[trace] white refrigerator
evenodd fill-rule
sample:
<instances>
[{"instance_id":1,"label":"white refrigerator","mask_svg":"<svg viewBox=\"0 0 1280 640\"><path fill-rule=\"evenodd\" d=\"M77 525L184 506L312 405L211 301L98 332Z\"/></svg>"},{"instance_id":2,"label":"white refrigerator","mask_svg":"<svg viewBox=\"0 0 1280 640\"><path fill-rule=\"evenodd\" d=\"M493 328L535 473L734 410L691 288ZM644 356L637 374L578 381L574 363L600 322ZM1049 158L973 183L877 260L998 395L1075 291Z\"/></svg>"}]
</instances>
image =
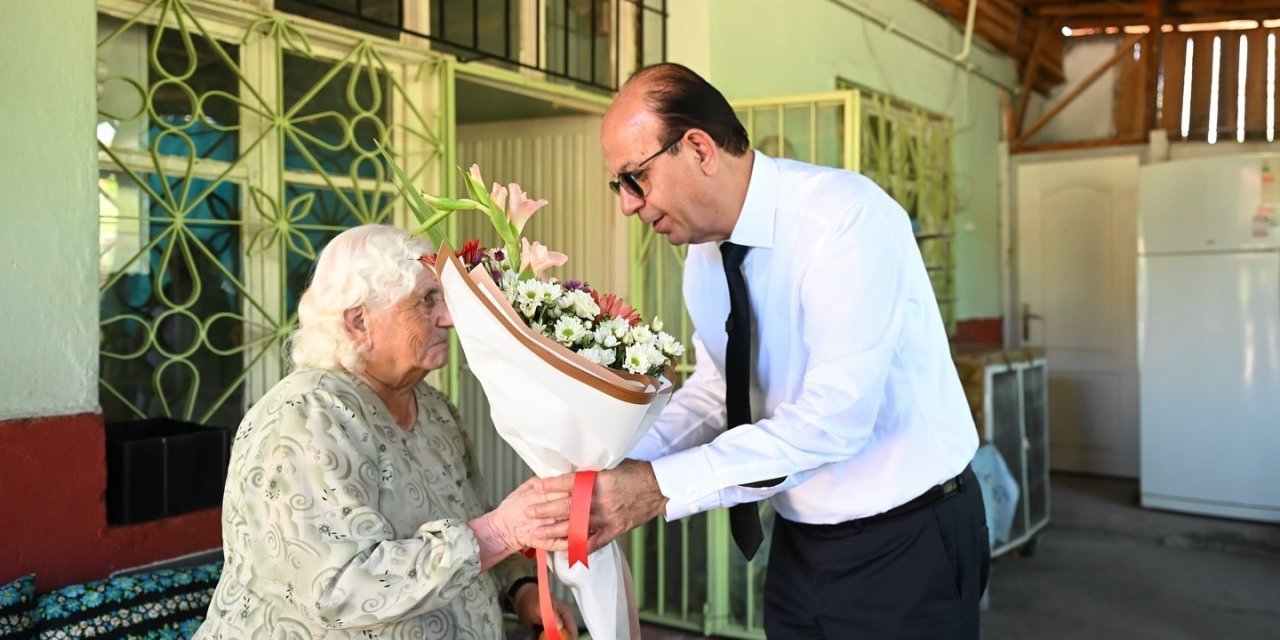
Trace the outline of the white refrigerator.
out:
<instances>
[{"instance_id":1,"label":"white refrigerator","mask_svg":"<svg viewBox=\"0 0 1280 640\"><path fill-rule=\"evenodd\" d=\"M1147 165L1140 169L1138 266L1141 504L1147 507L1251 520L1280 522L1280 233L1275 212L1280 206L1280 154L1202 158Z\"/></svg>"}]
</instances>

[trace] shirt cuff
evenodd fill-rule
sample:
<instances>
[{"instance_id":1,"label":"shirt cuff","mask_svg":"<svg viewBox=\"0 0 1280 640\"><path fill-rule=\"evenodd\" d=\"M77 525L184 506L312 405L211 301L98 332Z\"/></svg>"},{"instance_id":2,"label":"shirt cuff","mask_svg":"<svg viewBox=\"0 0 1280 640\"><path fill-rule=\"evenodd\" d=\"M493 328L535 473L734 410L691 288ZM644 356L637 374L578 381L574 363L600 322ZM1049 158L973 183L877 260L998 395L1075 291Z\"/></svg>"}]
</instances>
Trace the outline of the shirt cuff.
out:
<instances>
[{"instance_id":1,"label":"shirt cuff","mask_svg":"<svg viewBox=\"0 0 1280 640\"><path fill-rule=\"evenodd\" d=\"M665 517L667 521L673 521L696 513L718 508L722 505L720 488L704 446L698 446L654 460L651 464L661 492L668 500Z\"/></svg>"}]
</instances>

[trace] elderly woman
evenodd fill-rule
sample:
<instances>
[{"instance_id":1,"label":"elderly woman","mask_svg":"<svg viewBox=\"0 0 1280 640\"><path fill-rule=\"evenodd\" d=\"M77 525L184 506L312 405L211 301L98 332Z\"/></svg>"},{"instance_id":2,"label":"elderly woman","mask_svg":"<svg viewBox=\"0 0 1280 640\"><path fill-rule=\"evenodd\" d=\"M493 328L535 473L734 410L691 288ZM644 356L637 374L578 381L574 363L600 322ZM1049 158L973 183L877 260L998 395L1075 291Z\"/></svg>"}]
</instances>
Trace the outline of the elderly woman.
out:
<instances>
[{"instance_id":1,"label":"elderly woman","mask_svg":"<svg viewBox=\"0 0 1280 640\"><path fill-rule=\"evenodd\" d=\"M450 315L433 274L417 259L430 250L426 243L390 226L366 225L337 235L320 255L312 282L299 304L299 328L291 340L294 370L252 407L237 430L221 516L226 566L197 639L299 638L503 638L500 599L529 625L538 622L538 597L526 560L515 552L526 547L563 548L563 543L537 539L531 533L542 523L525 519L526 508L544 499L528 481L492 511L482 509L476 469L457 410L423 378L447 362ZM570 637L578 635L565 604L554 603Z\"/></svg>"}]
</instances>

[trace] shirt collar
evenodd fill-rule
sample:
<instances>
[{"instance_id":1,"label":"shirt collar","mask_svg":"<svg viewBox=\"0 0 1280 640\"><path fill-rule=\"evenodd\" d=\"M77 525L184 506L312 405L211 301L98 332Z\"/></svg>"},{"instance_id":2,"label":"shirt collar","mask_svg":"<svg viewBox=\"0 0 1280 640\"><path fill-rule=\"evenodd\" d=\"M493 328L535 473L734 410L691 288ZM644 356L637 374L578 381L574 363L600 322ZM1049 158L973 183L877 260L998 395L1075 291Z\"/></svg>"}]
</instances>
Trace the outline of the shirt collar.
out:
<instances>
[{"instance_id":1,"label":"shirt collar","mask_svg":"<svg viewBox=\"0 0 1280 640\"><path fill-rule=\"evenodd\" d=\"M747 193L742 210L729 240L740 245L767 249L773 246L779 170L775 160L758 151L752 151L755 155Z\"/></svg>"}]
</instances>

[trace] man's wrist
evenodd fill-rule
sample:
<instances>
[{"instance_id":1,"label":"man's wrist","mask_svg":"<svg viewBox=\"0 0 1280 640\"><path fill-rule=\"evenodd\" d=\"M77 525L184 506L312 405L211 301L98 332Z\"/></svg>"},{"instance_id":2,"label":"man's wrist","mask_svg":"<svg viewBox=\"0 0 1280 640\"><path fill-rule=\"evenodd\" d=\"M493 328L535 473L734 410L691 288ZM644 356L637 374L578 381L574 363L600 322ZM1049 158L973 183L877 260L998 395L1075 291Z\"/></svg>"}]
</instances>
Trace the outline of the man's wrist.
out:
<instances>
[{"instance_id":1,"label":"man's wrist","mask_svg":"<svg viewBox=\"0 0 1280 640\"><path fill-rule=\"evenodd\" d=\"M653 498L653 507L648 515L648 519L654 519L665 515L667 505L669 501L669 497L663 494L661 487L657 480L654 470L652 462L648 461L641 462L646 472L646 481L650 493Z\"/></svg>"}]
</instances>

